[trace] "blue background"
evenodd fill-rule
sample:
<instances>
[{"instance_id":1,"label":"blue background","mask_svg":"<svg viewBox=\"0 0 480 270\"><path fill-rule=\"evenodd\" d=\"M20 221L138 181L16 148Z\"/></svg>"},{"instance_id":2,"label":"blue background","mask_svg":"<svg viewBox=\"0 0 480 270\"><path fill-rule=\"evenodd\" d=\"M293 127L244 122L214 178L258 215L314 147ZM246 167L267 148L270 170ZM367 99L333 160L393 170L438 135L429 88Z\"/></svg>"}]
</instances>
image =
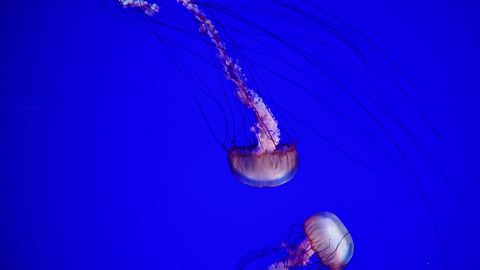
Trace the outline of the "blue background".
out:
<instances>
[{"instance_id":1,"label":"blue background","mask_svg":"<svg viewBox=\"0 0 480 270\"><path fill-rule=\"evenodd\" d=\"M355 241L355 253L348 269L479 269L478 253L479 201L479 75L480 68L479 5L473 1L332 1L316 5L355 28L385 52L389 58L375 50L368 41L336 28L330 32L302 22L294 12L269 3L222 3L255 24L245 24L206 5L203 10L211 16L252 84L271 106L285 132L284 142L297 142L301 160L298 175L289 183L276 189L255 189L241 184L231 176L222 143L225 136L240 144L248 142L248 125L241 126L243 108L236 102L231 85L224 80L209 41L202 37L193 18L173 1L160 4L162 10L152 21L133 10L122 10L113 1L9 1L1 7L1 156L0 269L236 269L243 260L263 249L277 247L291 228L318 211L332 211L345 223ZM342 91L316 69L311 62L330 64L355 83ZM362 62L338 39L347 36L356 41L349 45L361 51L365 58L382 64L360 72L353 68ZM368 97L387 103L389 109L408 129L409 133ZM263 28L288 39L290 49L276 42ZM299 3L299 10L323 17L318 9ZM291 52L292 45L318 57L313 59ZM297 90L288 81L299 83L314 95ZM377 84L377 93L368 86L365 73ZM424 113L420 113L399 89L406 92ZM266 71L260 64L275 69L283 78ZM257 265L272 263L272 258L259 258ZM384 80L383 71L400 85ZM399 68L392 68L387 59L393 60ZM342 76L334 73L333 78L346 82ZM336 47L343 57L330 53ZM231 130L235 122L240 136ZM319 94L326 103L312 98ZM379 125L365 112L372 112Z\"/></svg>"}]
</instances>

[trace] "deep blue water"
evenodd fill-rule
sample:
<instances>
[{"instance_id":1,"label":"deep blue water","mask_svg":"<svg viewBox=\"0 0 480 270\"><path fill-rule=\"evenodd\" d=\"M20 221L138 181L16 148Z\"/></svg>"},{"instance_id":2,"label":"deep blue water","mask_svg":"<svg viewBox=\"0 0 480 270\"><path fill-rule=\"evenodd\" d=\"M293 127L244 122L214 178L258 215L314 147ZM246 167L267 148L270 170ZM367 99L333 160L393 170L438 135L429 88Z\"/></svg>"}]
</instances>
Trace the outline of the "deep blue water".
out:
<instances>
[{"instance_id":1,"label":"deep blue water","mask_svg":"<svg viewBox=\"0 0 480 270\"><path fill-rule=\"evenodd\" d=\"M480 6L474 1L331 1L310 6L295 1L295 9L260 1L203 5L204 12L212 17L229 49L242 66L252 88L260 92L278 119L285 143L296 142L301 160L297 176L290 182L275 189L256 189L241 184L230 174L225 147L249 142L251 117L236 100L230 83L225 80L209 41L200 34L194 18L173 1L160 4L158 16L150 19L134 10L124 10L108 0L94 1L7 1L1 8L1 108L2 112L1 153L1 250L0 269L234 269L263 250L270 251L292 232L291 226L320 211L332 211L346 224L356 245L349 269L480 269L478 254L479 201L480 75ZM271 255L252 262L250 269L274 262Z\"/></svg>"}]
</instances>

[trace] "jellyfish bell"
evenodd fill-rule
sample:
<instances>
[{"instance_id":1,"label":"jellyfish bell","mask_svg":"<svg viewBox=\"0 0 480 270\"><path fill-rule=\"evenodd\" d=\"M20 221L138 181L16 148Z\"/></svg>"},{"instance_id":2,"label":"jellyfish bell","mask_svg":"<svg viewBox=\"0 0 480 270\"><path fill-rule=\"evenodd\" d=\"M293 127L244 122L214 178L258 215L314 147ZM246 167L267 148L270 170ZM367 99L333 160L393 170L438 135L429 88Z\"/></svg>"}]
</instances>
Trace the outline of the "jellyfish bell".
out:
<instances>
[{"instance_id":1,"label":"jellyfish bell","mask_svg":"<svg viewBox=\"0 0 480 270\"><path fill-rule=\"evenodd\" d=\"M316 253L322 264L328 267L332 270L339 270L345 267L353 256L354 247L352 237L345 226L335 214L328 212L323 212L312 216L304 222L304 230L310 246L312 250Z\"/></svg>"},{"instance_id":2,"label":"jellyfish bell","mask_svg":"<svg viewBox=\"0 0 480 270\"><path fill-rule=\"evenodd\" d=\"M259 151L258 147L254 146L253 147L235 148L229 150L228 157L229 165L234 176L241 182L250 186L257 187L275 187L283 184L289 181L295 176L298 166L298 154L294 143L289 145L279 145L272 151Z\"/></svg>"}]
</instances>

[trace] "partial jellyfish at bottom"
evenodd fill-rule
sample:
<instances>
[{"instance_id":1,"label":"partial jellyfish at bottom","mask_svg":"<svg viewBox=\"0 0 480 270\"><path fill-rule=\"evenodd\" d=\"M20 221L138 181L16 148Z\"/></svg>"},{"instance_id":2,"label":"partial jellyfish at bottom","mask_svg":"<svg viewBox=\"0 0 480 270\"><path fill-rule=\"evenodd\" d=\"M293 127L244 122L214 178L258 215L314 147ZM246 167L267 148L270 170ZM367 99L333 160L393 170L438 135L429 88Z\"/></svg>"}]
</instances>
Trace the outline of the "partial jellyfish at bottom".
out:
<instances>
[{"instance_id":1,"label":"partial jellyfish at bottom","mask_svg":"<svg viewBox=\"0 0 480 270\"><path fill-rule=\"evenodd\" d=\"M330 212L320 212L311 216L304 221L301 233L293 239L281 243L280 247L271 250L265 253L270 253L285 254L278 256L274 256L274 262L262 267L258 267L258 269L265 267L269 270L282 270L308 268L319 266L326 267L331 270L342 270L347 266L353 256L354 248L354 243L349 231L339 218L334 214ZM266 257L264 253L262 256L255 257L248 260L241 265L239 269L249 269L256 261Z\"/></svg>"}]
</instances>

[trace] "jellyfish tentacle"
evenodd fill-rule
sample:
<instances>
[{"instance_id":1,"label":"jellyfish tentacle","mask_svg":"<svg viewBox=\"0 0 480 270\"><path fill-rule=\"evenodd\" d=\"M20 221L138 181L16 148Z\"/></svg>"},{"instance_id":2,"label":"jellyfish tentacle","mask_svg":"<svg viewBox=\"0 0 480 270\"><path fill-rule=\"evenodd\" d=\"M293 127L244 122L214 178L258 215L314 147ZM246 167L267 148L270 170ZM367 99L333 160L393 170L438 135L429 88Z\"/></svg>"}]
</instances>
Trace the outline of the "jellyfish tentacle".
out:
<instances>
[{"instance_id":1,"label":"jellyfish tentacle","mask_svg":"<svg viewBox=\"0 0 480 270\"><path fill-rule=\"evenodd\" d=\"M270 265L269 270L277 270L284 269L286 270L292 267L306 266L310 264L311 257L315 254L315 250L311 247L311 243L308 239L304 239L293 251L287 250L289 254L285 259Z\"/></svg>"},{"instance_id":2,"label":"jellyfish tentacle","mask_svg":"<svg viewBox=\"0 0 480 270\"><path fill-rule=\"evenodd\" d=\"M152 16L159 12L159 6L155 3L149 3L148 1L144 0L118 0L119 4L123 6L124 8L128 8L130 7L142 9L146 15Z\"/></svg>"},{"instance_id":3,"label":"jellyfish tentacle","mask_svg":"<svg viewBox=\"0 0 480 270\"><path fill-rule=\"evenodd\" d=\"M280 142L280 132L278 124L271 111L263 101L263 100L257 93L247 86L245 78L239 65L228 55L226 47L221 38L213 23L199 8L193 0L177 0L177 2L184 6L187 10L193 14L200 26L200 31L206 34L210 39L216 49L218 58L221 60L225 73L227 79L232 81L236 88L236 93L241 102L253 111L257 123L252 127L252 131L254 131L258 141L258 145L256 151L259 153L268 151L272 152Z\"/></svg>"}]
</instances>

